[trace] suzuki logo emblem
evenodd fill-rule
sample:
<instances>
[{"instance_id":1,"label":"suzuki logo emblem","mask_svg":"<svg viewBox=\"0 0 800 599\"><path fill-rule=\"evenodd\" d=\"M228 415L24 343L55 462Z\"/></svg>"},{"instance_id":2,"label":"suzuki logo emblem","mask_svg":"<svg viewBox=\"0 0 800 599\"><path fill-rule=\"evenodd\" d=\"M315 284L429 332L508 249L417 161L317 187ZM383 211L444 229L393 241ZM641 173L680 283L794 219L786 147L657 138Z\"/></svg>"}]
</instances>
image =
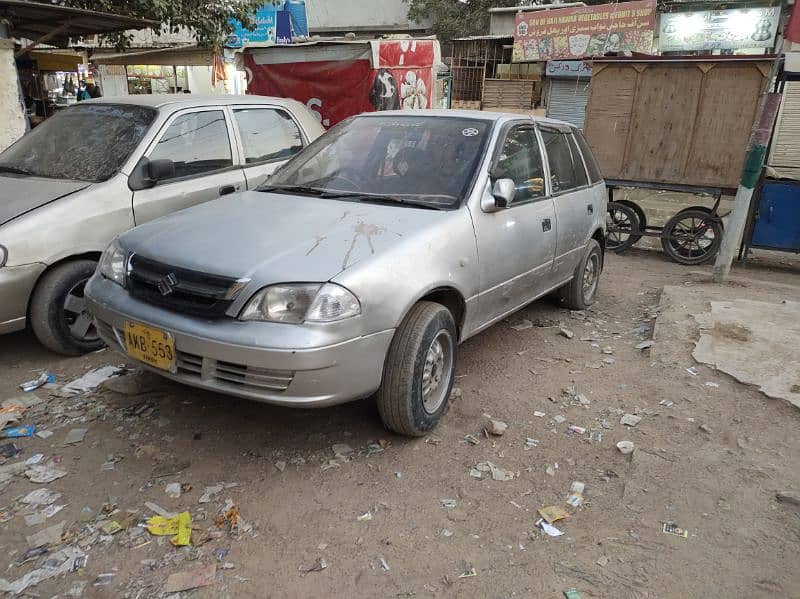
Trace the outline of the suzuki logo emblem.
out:
<instances>
[{"instance_id":1,"label":"suzuki logo emblem","mask_svg":"<svg viewBox=\"0 0 800 599\"><path fill-rule=\"evenodd\" d=\"M174 273L169 273L159 280L158 285L158 289L162 296L166 296L170 294L174 291L174 287L179 283Z\"/></svg>"}]
</instances>

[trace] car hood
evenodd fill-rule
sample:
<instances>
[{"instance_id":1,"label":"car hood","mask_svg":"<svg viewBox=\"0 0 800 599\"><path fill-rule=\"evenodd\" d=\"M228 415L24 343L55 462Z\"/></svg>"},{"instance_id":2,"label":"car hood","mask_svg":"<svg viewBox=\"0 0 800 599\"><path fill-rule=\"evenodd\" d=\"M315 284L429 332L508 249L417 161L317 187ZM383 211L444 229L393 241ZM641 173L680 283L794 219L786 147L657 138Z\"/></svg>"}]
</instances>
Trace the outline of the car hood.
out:
<instances>
[{"instance_id":1,"label":"car hood","mask_svg":"<svg viewBox=\"0 0 800 599\"><path fill-rule=\"evenodd\" d=\"M24 176L12 176L0 175L0 225L39 207L88 187L90 183L84 181L64 180Z\"/></svg>"},{"instance_id":2,"label":"car hood","mask_svg":"<svg viewBox=\"0 0 800 599\"><path fill-rule=\"evenodd\" d=\"M441 224L454 213L409 207L360 203L337 200L259 192L245 192L203 204L156 220L129 231L121 239L123 248L169 265L214 274L250 279L263 285L279 282L327 282L343 271L366 259L378 254L411 235Z\"/></svg>"}]
</instances>

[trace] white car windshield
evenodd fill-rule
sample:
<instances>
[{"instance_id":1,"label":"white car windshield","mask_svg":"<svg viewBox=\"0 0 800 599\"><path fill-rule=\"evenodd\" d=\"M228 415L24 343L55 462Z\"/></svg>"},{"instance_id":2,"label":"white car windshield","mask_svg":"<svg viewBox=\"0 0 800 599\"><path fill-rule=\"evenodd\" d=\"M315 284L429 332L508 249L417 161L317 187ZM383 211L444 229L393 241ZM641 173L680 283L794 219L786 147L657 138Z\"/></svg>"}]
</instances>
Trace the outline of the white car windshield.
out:
<instances>
[{"instance_id":1,"label":"white car windshield","mask_svg":"<svg viewBox=\"0 0 800 599\"><path fill-rule=\"evenodd\" d=\"M140 142L157 114L153 108L122 104L87 104L72 107L59 112L24 136L0 155L0 172L41 177L99 182L107 179L116 173Z\"/></svg>"},{"instance_id":2,"label":"white car windshield","mask_svg":"<svg viewBox=\"0 0 800 599\"><path fill-rule=\"evenodd\" d=\"M453 117L390 114L385 116L365 116L348 119L317 140L278 171L263 189L273 191L284 189L288 192L311 193L332 198L349 198L361 201L384 201L443 208L456 207L469 190L484 149L491 123L485 120Z\"/></svg>"}]
</instances>

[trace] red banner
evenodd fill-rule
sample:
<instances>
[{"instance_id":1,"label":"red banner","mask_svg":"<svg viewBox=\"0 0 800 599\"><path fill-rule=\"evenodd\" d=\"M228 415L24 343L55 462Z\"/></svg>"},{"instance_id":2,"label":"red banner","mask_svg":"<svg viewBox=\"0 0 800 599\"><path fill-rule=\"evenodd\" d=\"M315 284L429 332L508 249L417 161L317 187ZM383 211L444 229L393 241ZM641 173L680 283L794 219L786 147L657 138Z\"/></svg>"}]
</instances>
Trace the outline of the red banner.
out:
<instances>
[{"instance_id":1,"label":"red banner","mask_svg":"<svg viewBox=\"0 0 800 599\"><path fill-rule=\"evenodd\" d=\"M369 60L341 61L300 62L281 64L257 64L250 54L244 53L245 65L252 75L248 85L248 93L261 95L291 98L306 104L309 108L318 113L320 121L326 129L352 115L376 110L370 101L370 92L376 77Z\"/></svg>"},{"instance_id":2,"label":"red banner","mask_svg":"<svg viewBox=\"0 0 800 599\"><path fill-rule=\"evenodd\" d=\"M382 40L374 43L373 63L378 71L376 85L380 83L379 95L381 107L375 107L379 110L396 109L422 109L432 107L433 77L433 70L436 60L436 40Z\"/></svg>"},{"instance_id":3,"label":"red banner","mask_svg":"<svg viewBox=\"0 0 800 599\"><path fill-rule=\"evenodd\" d=\"M513 62L544 61L558 59L574 59L602 55L613 52L629 52L652 53L656 8L656 0L642 0L583 7L521 12L517 15L514 39Z\"/></svg>"},{"instance_id":4,"label":"red banner","mask_svg":"<svg viewBox=\"0 0 800 599\"><path fill-rule=\"evenodd\" d=\"M785 39L795 43L800 43L800 10L797 1L792 9L792 13L784 32L784 37Z\"/></svg>"}]
</instances>

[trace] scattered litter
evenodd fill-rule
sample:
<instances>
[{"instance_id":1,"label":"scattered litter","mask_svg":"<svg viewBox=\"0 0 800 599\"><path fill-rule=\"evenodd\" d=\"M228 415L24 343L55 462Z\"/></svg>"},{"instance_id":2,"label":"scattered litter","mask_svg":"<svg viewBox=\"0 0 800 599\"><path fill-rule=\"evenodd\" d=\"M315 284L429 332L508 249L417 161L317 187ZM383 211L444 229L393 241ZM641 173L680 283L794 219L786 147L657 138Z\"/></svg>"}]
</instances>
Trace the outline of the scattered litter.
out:
<instances>
[{"instance_id":1,"label":"scattered litter","mask_svg":"<svg viewBox=\"0 0 800 599\"><path fill-rule=\"evenodd\" d=\"M27 505L34 507L49 505L55 502L61 497L61 493L58 493L45 488L41 488L30 492L26 496L21 499L21 502Z\"/></svg>"},{"instance_id":2,"label":"scattered litter","mask_svg":"<svg viewBox=\"0 0 800 599\"><path fill-rule=\"evenodd\" d=\"M13 443L9 443L0 445L0 454L4 457L10 459L16 457L20 452L21 454L22 449ZM26 465L29 462L26 460Z\"/></svg>"},{"instance_id":3,"label":"scattered litter","mask_svg":"<svg viewBox=\"0 0 800 599\"><path fill-rule=\"evenodd\" d=\"M58 545L61 541L66 521L61 522L44 529L32 535L26 537L28 547L32 549L37 547Z\"/></svg>"},{"instance_id":4,"label":"scattered litter","mask_svg":"<svg viewBox=\"0 0 800 599\"><path fill-rule=\"evenodd\" d=\"M104 524L100 528L103 533L109 536L112 536L117 533L124 529L117 521L113 520L109 520Z\"/></svg>"},{"instance_id":5,"label":"scattered litter","mask_svg":"<svg viewBox=\"0 0 800 599\"><path fill-rule=\"evenodd\" d=\"M685 538L688 538L688 531L683 529L679 527L674 523L670 522L662 522L662 532L668 534Z\"/></svg>"},{"instance_id":6,"label":"scattered litter","mask_svg":"<svg viewBox=\"0 0 800 599\"><path fill-rule=\"evenodd\" d=\"M379 557L378 560L379 564L381 568L384 572L388 572L390 571L390 567L386 561L383 557Z\"/></svg>"},{"instance_id":7,"label":"scattered litter","mask_svg":"<svg viewBox=\"0 0 800 599\"><path fill-rule=\"evenodd\" d=\"M578 481L574 481L573 483L572 481L570 488L570 492L573 493L583 494L583 493L585 489L585 483Z\"/></svg>"},{"instance_id":8,"label":"scattered litter","mask_svg":"<svg viewBox=\"0 0 800 599\"><path fill-rule=\"evenodd\" d=\"M165 493L171 498L176 499L180 497L181 493L181 484L178 482L174 482L166 485L165 489Z\"/></svg>"},{"instance_id":9,"label":"scattered litter","mask_svg":"<svg viewBox=\"0 0 800 599\"><path fill-rule=\"evenodd\" d=\"M434 435L433 435L426 437L425 442L425 443L429 444L436 445L440 444L442 441L442 439Z\"/></svg>"},{"instance_id":10,"label":"scattered litter","mask_svg":"<svg viewBox=\"0 0 800 599\"><path fill-rule=\"evenodd\" d=\"M65 596L71 598L78 598L82 597L84 590L87 585L87 581L73 581Z\"/></svg>"},{"instance_id":11,"label":"scattered litter","mask_svg":"<svg viewBox=\"0 0 800 599\"><path fill-rule=\"evenodd\" d=\"M540 515L550 524L551 524L559 520L569 518L569 512L558 506L546 506L537 510Z\"/></svg>"},{"instance_id":12,"label":"scattered litter","mask_svg":"<svg viewBox=\"0 0 800 599\"><path fill-rule=\"evenodd\" d=\"M582 494L578 493L572 493L566 498L566 503L571 506L576 508L582 505L584 499Z\"/></svg>"},{"instance_id":13,"label":"scattered litter","mask_svg":"<svg viewBox=\"0 0 800 599\"><path fill-rule=\"evenodd\" d=\"M455 508L457 505L457 501L452 499L440 499L441 506L445 508Z\"/></svg>"},{"instance_id":14,"label":"scattered litter","mask_svg":"<svg viewBox=\"0 0 800 599\"><path fill-rule=\"evenodd\" d=\"M660 405L667 407L671 407L675 404L674 403L673 401L664 399L659 402Z\"/></svg>"},{"instance_id":15,"label":"scattered litter","mask_svg":"<svg viewBox=\"0 0 800 599\"><path fill-rule=\"evenodd\" d=\"M634 450L634 443L630 441L620 441L615 445L622 454L631 454Z\"/></svg>"},{"instance_id":16,"label":"scattered litter","mask_svg":"<svg viewBox=\"0 0 800 599\"><path fill-rule=\"evenodd\" d=\"M551 476L551 477L555 476L555 470L552 466L548 465L545 470L546 475Z\"/></svg>"},{"instance_id":17,"label":"scattered litter","mask_svg":"<svg viewBox=\"0 0 800 599\"><path fill-rule=\"evenodd\" d=\"M651 347L655 344L653 340L646 340L639 343L635 346L635 349L643 350Z\"/></svg>"},{"instance_id":18,"label":"scattered litter","mask_svg":"<svg viewBox=\"0 0 800 599\"><path fill-rule=\"evenodd\" d=\"M479 470L475 468L471 468L469 472L469 475L474 478L478 479L482 479L483 477L483 473Z\"/></svg>"},{"instance_id":19,"label":"scattered litter","mask_svg":"<svg viewBox=\"0 0 800 599\"><path fill-rule=\"evenodd\" d=\"M45 518L49 518L53 516L62 510L66 505L48 505L41 513Z\"/></svg>"},{"instance_id":20,"label":"scattered litter","mask_svg":"<svg viewBox=\"0 0 800 599\"><path fill-rule=\"evenodd\" d=\"M533 328L533 324L530 320L524 319L518 324L514 325L513 324L510 328L515 331L522 331Z\"/></svg>"},{"instance_id":21,"label":"scattered litter","mask_svg":"<svg viewBox=\"0 0 800 599\"><path fill-rule=\"evenodd\" d=\"M191 462L187 461L180 461L176 462L167 462L157 465L153 470L152 477L157 479L179 474L191 466Z\"/></svg>"},{"instance_id":22,"label":"scattered litter","mask_svg":"<svg viewBox=\"0 0 800 599\"><path fill-rule=\"evenodd\" d=\"M27 526L36 526L44 523L46 518L44 514L40 513L36 513L32 514L24 515L24 521Z\"/></svg>"},{"instance_id":23,"label":"scattered litter","mask_svg":"<svg viewBox=\"0 0 800 599\"><path fill-rule=\"evenodd\" d=\"M557 415L553 417L554 422L557 424L561 424L565 422L567 418L562 415Z\"/></svg>"},{"instance_id":24,"label":"scattered litter","mask_svg":"<svg viewBox=\"0 0 800 599\"><path fill-rule=\"evenodd\" d=\"M461 573L458 578L460 579L472 577L476 577L477 573L475 568L470 566Z\"/></svg>"},{"instance_id":25,"label":"scattered litter","mask_svg":"<svg viewBox=\"0 0 800 599\"><path fill-rule=\"evenodd\" d=\"M444 528L439 530L439 535L443 537L448 538L452 537L454 533L448 529Z\"/></svg>"},{"instance_id":26,"label":"scattered litter","mask_svg":"<svg viewBox=\"0 0 800 599\"><path fill-rule=\"evenodd\" d=\"M167 511L156 504L152 502L145 502L144 504L147 509L165 518L172 518L178 515L176 513Z\"/></svg>"},{"instance_id":27,"label":"scattered litter","mask_svg":"<svg viewBox=\"0 0 800 599\"><path fill-rule=\"evenodd\" d=\"M591 441L598 442L602 442L603 436L603 432L601 431L591 431L590 434L589 438Z\"/></svg>"},{"instance_id":28,"label":"scattered litter","mask_svg":"<svg viewBox=\"0 0 800 599\"><path fill-rule=\"evenodd\" d=\"M508 427L508 424L505 422L494 418L488 417L488 426L486 430L491 434L496 436L500 436L504 434Z\"/></svg>"},{"instance_id":29,"label":"scattered litter","mask_svg":"<svg viewBox=\"0 0 800 599\"><path fill-rule=\"evenodd\" d=\"M541 411L534 411L533 415L536 417L542 418L546 416L546 413Z\"/></svg>"},{"instance_id":30,"label":"scattered litter","mask_svg":"<svg viewBox=\"0 0 800 599\"><path fill-rule=\"evenodd\" d=\"M334 444L331 448L334 454L335 458L340 459L346 460L353 455L354 451L352 447L346 444Z\"/></svg>"},{"instance_id":31,"label":"scattered litter","mask_svg":"<svg viewBox=\"0 0 800 599\"><path fill-rule=\"evenodd\" d=\"M55 374L45 371L36 379L20 384L19 387L25 392L31 392L49 383L54 383L56 380Z\"/></svg>"},{"instance_id":32,"label":"scattered litter","mask_svg":"<svg viewBox=\"0 0 800 599\"><path fill-rule=\"evenodd\" d=\"M712 431L709 426L705 424L701 424L698 428L702 431L711 435Z\"/></svg>"},{"instance_id":33,"label":"scattered litter","mask_svg":"<svg viewBox=\"0 0 800 599\"><path fill-rule=\"evenodd\" d=\"M636 426L642 419L642 417L627 413L620 418L620 424L632 427Z\"/></svg>"},{"instance_id":34,"label":"scattered litter","mask_svg":"<svg viewBox=\"0 0 800 599\"><path fill-rule=\"evenodd\" d=\"M581 435L586 433L586 428L575 425L570 425L567 430L568 432Z\"/></svg>"},{"instance_id":35,"label":"scattered litter","mask_svg":"<svg viewBox=\"0 0 800 599\"><path fill-rule=\"evenodd\" d=\"M192 589L209 586L214 584L216 575L216 564L212 563L211 564L199 567L192 570L175 573L168 577L164 589L164 593L175 593Z\"/></svg>"},{"instance_id":36,"label":"scattered litter","mask_svg":"<svg viewBox=\"0 0 800 599\"><path fill-rule=\"evenodd\" d=\"M686 368L686 370L689 374L693 376L697 376L699 373L698 369L694 367L688 367L690 368Z\"/></svg>"},{"instance_id":37,"label":"scattered litter","mask_svg":"<svg viewBox=\"0 0 800 599\"><path fill-rule=\"evenodd\" d=\"M74 546L68 546L53 554L45 561L41 568L37 568L18 579L12 582L0 578L0 592L6 592L14 594L20 594L26 589L31 586L37 585L43 581L69 572L75 559L86 555L82 550Z\"/></svg>"},{"instance_id":38,"label":"scattered litter","mask_svg":"<svg viewBox=\"0 0 800 599\"><path fill-rule=\"evenodd\" d=\"M191 528L191 515L187 512L181 512L178 516L171 518L166 518L162 516L153 516L147 520L147 528L150 533L157 536L174 535L170 540L173 545L178 546L186 546L190 544Z\"/></svg>"},{"instance_id":39,"label":"scattered litter","mask_svg":"<svg viewBox=\"0 0 800 599\"><path fill-rule=\"evenodd\" d=\"M372 521L373 517L372 513L369 511L365 513L358 516L357 517L357 521L361 522L368 521Z\"/></svg>"},{"instance_id":40,"label":"scattered litter","mask_svg":"<svg viewBox=\"0 0 800 599\"><path fill-rule=\"evenodd\" d=\"M560 326L559 330L559 334L564 337L568 339L573 339L574 337L574 332L566 328Z\"/></svg>"},{"instance_id":41,"label":"scattered litter","mask_svg":"<svg viewBox=\"0 0 800 599\"><path fill-rule=\"evenodd\" d=\"M89 429L83 428L77 428L69 431L63 445L70 445L82 442L84 439Z\"/></svg>"},{"instance_id":42,"label":"scattered litter","mask_svg":"<svg viewBox=\"0 0 800 599\"><path fill-rule=\"evenodd\" d=\"M496 481L508 481L514 479L514 473L511 471L505 470L496 466L492 462L487 461L476 464L476 470L483 473L487 472L491 472L492 479Z\"/></svg>"},{"instance_id":43,"label":"scattered litter","mask_svg":"<svg viewBox=\"0 0 800 599\"><path fill-rule=\"evenodd\" d=\"M464 436L464 441L471 445L477 445L480 443L479 439L472 435L468 434Z\"/></svg>"},{"instance_id":44,"label":"scattered litter","mask_svg":"<svg viewBox=\"0 0 800 599\"><path fill-rule=\"evenodd\" d=\"M555 537L561 536L565 533L554 526L548 523L543 519L539 519L535 525L545 532L548 536Z\"/></svg>"},{"instance_id":45,"label":"scattered litter","mask_svg":"<svg viewBox=\"0 0 800 599\"><path fill-rule=\"evenodd\" d=\"M44 458L44 454L38 453L37 453L26 459L25 464L30 466L35 465L41 462Z\"/></svg>"},{"instance_id":46,"label":"scattered litter","mask_svg":"<svg viewBox=\"0 0 800 599\"><path fill-rule=\"evenodd\" d=\"M126 370L111 365L100 368L91 370L82 376L61 387L61 393L66 396L76 395L92 391L98 387L104 382L109 379L118 376Z\"/></svg>"},{"instance_id":47,"label":"scattered litter","mask_svg":"<svg viewBox=\"0 0 800 599\"><path fill-rule=\"evenodd\" d=\"M204 491L199 499L199 503L208 503L212 501L223 489L223 484L218 485L210 486L205 487Z\"/></svg>"},{"instance_id":48,"label":"scattered litter","mask_svg":"<svg viewBox=\"0 0 800 599\"><path fill-rule=\"evenodd\" d=\"M30 437L35 433L36 429L35 425L28 425L26 426L22 426L7 428L0 433L0 437L7 438L19 438Z\"/></svg>"},{"instance_id":49,"label":"scattered litter","mask_svg":"<svg viewBox=\"0 0 800 599\"><path fill-rule=\"evenodd\" d=\"M538 447L539 442L537 439L531 438L526 438L524 448L526 450L528 450L532 448Z\"/></svg>"},{"instance_id":50,"label":"scattered litter","mask_svg":"<svg viewBox=\"0 0 800 599\"><path fill-rule=\"evenodd\" d=\"M43 439L46 439L53 435L53 432L49 430L40 430L35 433L36 435L37 436Z\"/></svg>"},{"instance_id":51,"label":"scattered litter","mask_svg":"<svg viewBox=\"0 0 800 599\"><path fill-rule=\"evenodd\" d=\"M287 465L286 461L278 460L280 461L276 461L274 465L275 465L276 469L282 473L285 471Z\"/></svg>"},{"instance_id":52,"label":"scattered litter","mask_svg":"<svg viewBox=\"0 0 800 599\"><path fill-rule=\"evenodd\" d=\"M66 476L69 472L57 468L51 464L45 465L39 464L32 466L23 473L32 482L45 484Z\"/></svg>"},{"instance_id":53,"label":"scattered litter","mask_svg":"<svg viewBox=\"0 0 800 599\"><path fill-rule=\"evenodd\" d=\"M610 355L614 353L614 349L610 346L606 346L601 349L601 353L603 354Z\"/></svg>"},{"instance_id":54,"label":"scattered litter","mask_svg":"<svg viewBox=\"0 0 800 599\"><path fill-rule=\"evenodd\" d=\"M713 388L719 388L720 386L718 383L710 381L709 381L705 383L705 386Z\"/></svg>"},{"instance_id":55,"label":"scattered litter","mask_svg":"<svg viewBox=\"0 0 800 599\"><path fill-rule=\"evenodd\" d=\"M584 367L590 369L601 369L602 367L602 363L600 362L587 362Z\"/></svg>"},{"instance_id":56,"label":"scattered litter","mask_svg":"<svg viewBox=\"0 0 800 599\"><path fill-rule=\"evenodd\" d=\"M615 363L615 358L606 356L608 357L606 357L603 358L603 363L610 365Z\"/></svg>"},{"instance_id":57,"label":"scattered litter","mask_svg":"<svg viewBox=\"0 0 800 599\"><path fill-rule=\"evenodd\" d=\"M610 561L610 559L606 556L602 556L595 562L602 567L603 567L607 566Z\"/></svg>"},{"instance_id":58,"label":"scattered litter","mask_svg":"<svg viewBox=\"0 0 800 599\"><path fill-rule=\"evenodd\" d=\"M576 589L572 588L567 590L563 592L565 599L581 599L581 595Z\"/></svg>"},{"instance_id":59,"label":"scattered litter","mask_svg":"<svg viewBox=\"0 0 800 599\"><path fill-rule=\"evenodd\" d=\"M327 561L323 558L318 558L314 564L310 567L306 567L300 566L298 570L303 574L307 574L313 572L319 572L325 570L328 566Z\"/></svg>"},{"instance_id":60,"label":"scattered litter","mask_svg":"<svg viewBox=\"0 0 800 599\"><path fill-rule=\"evenodd\" d=\"M113 581L115 573L111 572L102 573L97 576L93 582L91 586L97 587L110 585Z\"/></svg>"}]
</instances>

